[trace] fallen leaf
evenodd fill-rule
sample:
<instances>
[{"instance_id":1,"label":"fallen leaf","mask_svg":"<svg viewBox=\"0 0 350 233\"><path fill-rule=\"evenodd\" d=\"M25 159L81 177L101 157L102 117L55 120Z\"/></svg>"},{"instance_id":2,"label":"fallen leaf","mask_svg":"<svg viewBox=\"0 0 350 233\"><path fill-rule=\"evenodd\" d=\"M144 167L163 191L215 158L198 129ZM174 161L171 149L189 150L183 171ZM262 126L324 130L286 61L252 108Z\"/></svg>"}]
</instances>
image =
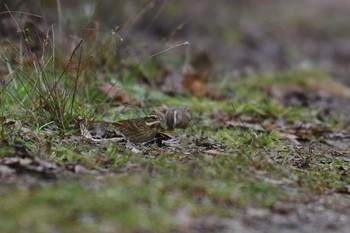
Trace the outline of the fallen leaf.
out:
<instances>
[{"instance_id":1,"label":"fallen leaf","mask_svg":"<svg viewBox=\"0 0 350 233\"><path fill-rule=\"evenodd\" d=\"M208 97L213 97L213 92L209 89L208 84L208 72L200 72L202 73L196 72L198 73L186 73L183 78L182 83L183 88L184 88L197 97L205 96Z\"/></svg>"},{"instance_id":2,"label":"fallen leaf","mask_svg":"<svg viewBox=\"0 0 350 233\"><path fill-rule=\"evenodd\" d=\"M135 98L130 94L116 87L109 83L104 83L103 85L99 87L99 90L110 99L115 102L117 102L121 103L140 107L142 104L140 101Z\"/></svg>"},{"instance_id":3,"label":"fallen leaf","mask_svg":"<svg viewBox=\"0 0 350 233\"><path fill-rule=\"evenodd\" d=\"M90 140L94 139L93 138L91 134L85 125L84 122L83 118L79 117L78 118L80 131L83 138Z\"/></svg>"}]
</instances>

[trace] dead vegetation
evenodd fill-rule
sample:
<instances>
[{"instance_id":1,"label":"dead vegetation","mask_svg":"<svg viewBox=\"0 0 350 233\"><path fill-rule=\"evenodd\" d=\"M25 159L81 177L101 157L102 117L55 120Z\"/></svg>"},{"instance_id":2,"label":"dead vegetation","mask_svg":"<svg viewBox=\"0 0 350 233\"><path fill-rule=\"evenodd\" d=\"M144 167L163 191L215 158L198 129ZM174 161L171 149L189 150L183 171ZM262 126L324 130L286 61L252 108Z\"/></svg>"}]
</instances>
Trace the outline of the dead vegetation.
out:
<instances>
[{"instance_id":1,"label":"dead vegetation","mask_svg":"<svg viewBox=\"0 0 350 233\"><path fill-rule=\"evenodd\" d=\"M86 232L285 232L345 232L349 228L350 138L348 114L349 88L346 74L349 59L344 48L348 36L347 15L341 14L334 20L316 24L317 19L334 14L332 9L346 7L335 1L334 5L311 0L289 3L276 0L273 5L239 0L232 5L223 0L214 5L210 1L173 3L158 1L115 3L120 6L112 16L120 25L108 25L109 1L92 3L47 2L41 15L22 0L0 5L0 57L0 125L0 194L1 232L49 232L53 231ZM322 16L301 8L305 3L323 11ZM203 17L208 18L213 9L223 14L203 24ZM78 10L84 7L94 12L87 17ZM279 22L272 20L271 11L278 12ZM68 11L77 16L70 26ZM47 17L48 12L57 12L57 17ZM90 20L80 27L80 18Z\"/></svg>"}]
</instances>

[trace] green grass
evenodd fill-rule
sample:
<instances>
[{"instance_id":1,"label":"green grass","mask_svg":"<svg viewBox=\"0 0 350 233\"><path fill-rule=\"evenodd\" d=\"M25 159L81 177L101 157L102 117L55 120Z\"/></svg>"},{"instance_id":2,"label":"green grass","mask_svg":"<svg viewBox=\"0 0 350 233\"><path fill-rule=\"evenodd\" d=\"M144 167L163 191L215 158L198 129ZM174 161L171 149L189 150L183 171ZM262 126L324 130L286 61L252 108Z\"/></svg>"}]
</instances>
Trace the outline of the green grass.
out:
<instances>
[{"instance_id":1,"label":"green grass","mask_svg":"<svg viewBox=\"0 0 350 233\"><path fill-rule=\"evenodd\" d=\"M220 84L235 94L223 100L216 100L186 96L171 97L157 90L152 82L151 86L134 85L141 72L151 76L157 73L157 64L151 63L129 73L122 67L119 75L124 76L118 82L121 87L141 99L147 99L146 109L126 109L122 111L111 104L103 102L103 97L96 88L97 82L94 78L67 73L65 69L57 70L57 74L63 75L61 80L48 66L39 71L31 67L15 76L12 81L1 89L0 109L1 115L1 137L0 158L16 156L15 143L23 144L30 154L58 165L64 170L76 165L84 166L86 173L76 174L70 171L58 171L57 179L46 180L40 172L35 175L25 172L16 176L19 181L1 178L7 185L0 187L0 232L100 232L104 231L137 232L166 232L183 227L181 212L188 219L199 219L206 216L215 216L221 218L232 217L250 207L271 209L275 203L288 200L290 193L283 185L274 184L268 180L280 181L287 178L292 181L291 186L303 189L313 195L320 195L325 191L341 187L350 182L343 174L348 166L343 160L327 157L329 163L325 164L319 159L326 158L327 149L319 149L317 159L310 161L309 168L296 168L293 159L301 159L311 155L307 144L303 151L297 151L291 141L279 138L279 130L263 131L229 126L225 120L243 121L247 118L257 125L281 121L290 126L297 123L320 123L316 112L301 106L285 106L273 100L262 88L273 85L314 85L304 79L315 79L320 82L329 83L329 78L319 71L289 71L277 74L265 74ZM117 120L143 114L153 107L162 105L187 105L194 116L193 123L189 129L176 132L181 139L178 145L160 147L155 144L146 146L136 146L142 153L136 153L117 142L92 143L82 139L76 119L79 115L90 121L101 119ZM111 72L105 76L117 83L115 74ZM39 84L35 82L38 74L45 74ZM319 143L322 139L312 135L309 139ZM61 87L51 88L52 82ZM79 89L73 89L78 82Z\"/></svg>"},{"instance_id":2,"label":"green grass","mask_svg":"<svg viewBox=\"0 0 350 233\"><path fill-rule=\"evenodd\" d=\"M16 232L26 229L30 232L47 232L57 230L65 232L76 232L80 231L95 232L108 227L126 232L133 232L141 229L150 231L167 232L181 223L175 213L180 209L186 209L190 217L213 215L224 217L234 215L237 207L249 205L260 206L271 206L282 193L274 186L258 181L253 177L244 178L240 171L243 167L244 159L226 155L216 159L206 159L202 161L193 161L185 164L171 163L165 159L158 159L150 160L134 155L120 167L125 167L129 163L137 164L140 168L132 169L119 175L97 179L92 177L64 180L31 188L10 187L0 193L0 211L3 215L0 221L0 231L5 232Z\"/></svg>"},{"instance_id":3,"label":"green grass","mask_svg":"<svg viewBox=\"0 0 350 233\"><path fill-rule=\"evenodd\" d=\"M194 219L203 216L231 217L248 207L271 208L276 202L288 199L288 192L275 185L265 182L259 174L274 179L289 178L278 167L274 168L267 161L273 150L288 142L281 142L274 132L250 132L244 129L226 126L219 122L218 129L210 115L214 111L221 111L233 116L237 114L275 119L281 113L290 121L302 116L306 110L301 111L296 108L277 106L270 103L264 94L255 93L246 104L229 100L218 102L210 100L205 101L190 97L173 98L164 96L165 104L188 104L195 115L201 114L203 119L186 131L177 133L200 134L207 136L223 146L216 155L206 154L208 148L189 144L181 146L175 151L153 145L145 148L139 147L144 154L135 154L117 143L110 142L91 144L80 141L69 140L70 135L78 135L79 131L72 129L62 134L53 134L50 140L42 136L44 131L35 127L35 121L26 121L26 127L32 128L34 136L31 141L24 140L27 148L35 155L38 143L44 144L48 140L53 144L50 153L41 155L43 159L63 165L67 163L80 164L89 169L98 169L102 167L108 169L108 173L99 175L71 175L49 182L38 179L34 185L24 186L17 184L6 187L0 191L0 232L19 232L25 230L29 232L97 232L109 229L130 232L146 231L153 232L167 232L181 227L183 223L178 215L179 211L185 211L187 218ZM341 180L341 172L333 169L333 167L315 163L313 169L293 172L302 178L294 185L310 188L310 192L319 193L319 189L340 187L347 181ZM1 156L8 156L6 149L1 149ZM196 158L191 153L196 153L201 156ZM234 102L236 111L231 107ZM5 135L9 132L6 128ZM342 164L342 160L336 162Z\"/></svg>"}]
</instances>

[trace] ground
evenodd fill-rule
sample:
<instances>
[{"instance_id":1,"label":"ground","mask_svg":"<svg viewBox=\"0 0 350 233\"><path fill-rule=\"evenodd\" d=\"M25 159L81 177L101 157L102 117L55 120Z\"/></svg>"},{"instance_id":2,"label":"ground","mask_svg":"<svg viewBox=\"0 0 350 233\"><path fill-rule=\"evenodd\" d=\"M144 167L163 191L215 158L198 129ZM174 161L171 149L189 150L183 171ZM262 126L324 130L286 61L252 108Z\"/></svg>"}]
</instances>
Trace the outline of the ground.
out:
<instances>
[{"instance_id":1,"label":"ground","mask_svg":"<svg viewBox=\"0 0 350 233\"><path fill-rule=\"evenodd\" d=\"M13 1L1 7L0 22L1 85L0 210L0 232L7 232L270 232L347 232L350 227L350 120L349 42L350 30L348 25L350 5L347 0L267 1L198 1L171 1L111 1L63 3L57 11L56 1L30 5L24 1ZM111 122L143 117L151 113L161 115L162 129L152 142L135 144L123 139ZM167 130L162 108L186 105L192 116L191 124L185 129Z\"/></svg>"}]
</instances>

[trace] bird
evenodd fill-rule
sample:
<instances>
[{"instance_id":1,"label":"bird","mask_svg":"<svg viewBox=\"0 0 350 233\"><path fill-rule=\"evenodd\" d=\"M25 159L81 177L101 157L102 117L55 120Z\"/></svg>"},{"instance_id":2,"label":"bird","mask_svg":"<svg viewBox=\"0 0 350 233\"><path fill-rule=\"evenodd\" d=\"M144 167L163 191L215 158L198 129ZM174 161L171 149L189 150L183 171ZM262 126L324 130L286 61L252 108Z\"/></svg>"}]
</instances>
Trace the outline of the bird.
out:
<instances>
[{"instance_id":1,"label":"bird","mask_svg":"<svg viewBox=\"0 0 350 233\"><path fill-rule=\"evenodd\" d=\"M187 106L173 106L168 108L165 114L165 118L168 129L172 130L175 128L184 129L188 127L191 121L192 117L189 111L188 110Z\"/></svg>"},{"instance_id":2,"label":"bird","mask_svg":"<svg viewBox=\"0 0 350 233\"><path fill-rule=\"evenodd\" d=\"M161 125L161 123L158 115L148 115L147 117L141 118L125 120L120 121L113 123L113 124L127 140L133 143L139 143L148 142L155 138L160 129Z\"/></svg>"}]
</instances>

